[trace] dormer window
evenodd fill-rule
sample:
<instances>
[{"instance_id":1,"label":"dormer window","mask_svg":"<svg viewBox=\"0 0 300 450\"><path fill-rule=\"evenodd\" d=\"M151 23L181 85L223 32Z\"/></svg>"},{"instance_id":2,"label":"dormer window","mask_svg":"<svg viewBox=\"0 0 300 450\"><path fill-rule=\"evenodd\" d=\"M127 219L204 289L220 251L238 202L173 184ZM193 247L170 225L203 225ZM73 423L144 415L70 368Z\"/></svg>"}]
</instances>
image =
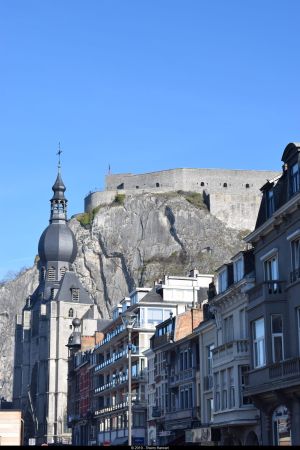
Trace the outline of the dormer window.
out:
<instances>
[{"instance_id":1,"label":"dormer window","mask_svg":"<svg viewBox=\"0 0 300 450\"><path fill-rule=\"evenodd\" d=\"M274 194L273 189L270 189L270 190L266 192L266 202L267 218L270 218L274 212L275 211L274 198Z\"/></svg>"},{"instance_id":2,"label":"dormer window","mask_svg":"<svg viewBox=\"0 0 300 450\"><path fill-rule=\"evenodd\" d=\"M239 281L243 278L244 274L244 268L243 257L241 256L240 258L235 261L234 261L233 265L234 275L234 281L235 283Z\"/></svg>"},{"instance_id":3,"label":"dormer window","mask_svg":"<svg viewBox=\"0 0 300 450\"><path fill-rule=\"evenodd\" d=\"M290 194L293 195L298 192L300 187L299 178L299 167L298 163L297 163L293 165L290 170Z\"/></svg>"},{"instance_id":4,"label":"dormer window","mask_svg":"<svg viewBox=\"0 0 300 450\"><path fill-rule=\"evenodd\" d=\"M79 289L77 288L73 288L71 289L72 301L77 302L79 302Z\"/></svg>"},{"instance_id":5,"label":"dormer window","mask_svg":"<svg viewBox=\"0 0 300 450\"><path fill-rule=\"evenodd\" d=\"M220 272L218 276L218 293L222 293L223 292L227 289L228 285L227 268L226 268Z\"/></svg>"}]
</instances>

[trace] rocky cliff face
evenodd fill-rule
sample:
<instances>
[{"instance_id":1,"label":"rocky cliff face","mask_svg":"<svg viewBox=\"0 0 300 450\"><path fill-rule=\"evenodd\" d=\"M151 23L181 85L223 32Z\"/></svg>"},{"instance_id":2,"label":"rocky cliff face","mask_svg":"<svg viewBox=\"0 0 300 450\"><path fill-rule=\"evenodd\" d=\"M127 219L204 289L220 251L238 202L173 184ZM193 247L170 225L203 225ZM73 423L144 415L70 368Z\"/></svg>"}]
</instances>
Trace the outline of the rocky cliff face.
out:
<instances>
[{"instance_id":1,"label":"rocky cliff face","mask_svg":"<svg viewBox=\"0 0 300 450\"><path fill-rule=\"evenodd\" d=\"M219 266L244 247L241 237L242 233L232 229L210 214L205 205L198 198L181 193L149 194L121 197L110 205L102 205L89 225L82 226L75 217L70 222L70 226L74 232L78 243L78 254L73 267L97 305L104 319L110 316L111 307L137 286L152 286L154 281L166 274L175 275L186 275L189 270L195 267L202 273L212 273ZM11 281L0 286L0 311L7 311L8 316L0 316L0 338L2 343L0 349L0 383L1 395L11 397L15 314L21 313L26 297L36 288L38 281L38 273L35 266Z\"/></svg>"}]
</instances>

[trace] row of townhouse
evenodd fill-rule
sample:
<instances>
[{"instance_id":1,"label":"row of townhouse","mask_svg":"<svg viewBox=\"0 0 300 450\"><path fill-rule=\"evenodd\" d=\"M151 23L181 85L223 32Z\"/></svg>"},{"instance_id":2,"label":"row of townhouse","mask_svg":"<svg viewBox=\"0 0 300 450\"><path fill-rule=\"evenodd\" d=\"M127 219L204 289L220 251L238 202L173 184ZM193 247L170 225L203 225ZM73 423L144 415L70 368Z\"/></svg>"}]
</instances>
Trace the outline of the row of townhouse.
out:
<instances>
[{"instance_id":1,"label":"row of townhouse","mask_svg":"<svg viewBox=\"0 0 300 450\"><path fill-rule=\"evenodd\" d=\"M88 429L75 442L105 444L120 444L128 442L128 337L121 318L126 311L134 313L137 318L132 334L132 435L134 444L162 445L192 443L217 445L300 445L300 186L300 144L289 144L284 151L282 174L267 182L261 189L263 194L255 230L247 236L245 249L217 269L214 278L194 273L189 277L167 277L151 289L138 289L121 301L113 311L113 319L103 332L103 339L89 351L93 362L90 366L90 401L86 416L70 422L74 434L81 421L85 419Z\"/></svg>"},{"instance_id":2,"label":"row of townhouse","mask_svg":"<svg viewBox=\"0 0 300 450\"><path fill-rule=\"evenodd\" d=\"M68 344L70 350L68 380L68 423L72 431L72 442L76 445L121 445L128 442L128 402L130 394L132 406L132 444L148 444L147 421L147 412L149 389L146 351L150 349L150 340L155 332L156 326L171 317L177 317L192 309L200 310L200 302L206 295L209 284L212 280L212 275L202 275L194 268L187 277L166 276L151 288L136 288L129 296L124 298L112 309L112 319L101 331L95 334L95 343L91 340L89 349L86 344L88 337L84 335L85 341L85 350L79 344L83 337L80 332L80 319L73 319L74 330ZM125 314L134 315L135 321L131 339L131 393L128 392L128 332L121 317Z\"/></svg>"}]
</instances>

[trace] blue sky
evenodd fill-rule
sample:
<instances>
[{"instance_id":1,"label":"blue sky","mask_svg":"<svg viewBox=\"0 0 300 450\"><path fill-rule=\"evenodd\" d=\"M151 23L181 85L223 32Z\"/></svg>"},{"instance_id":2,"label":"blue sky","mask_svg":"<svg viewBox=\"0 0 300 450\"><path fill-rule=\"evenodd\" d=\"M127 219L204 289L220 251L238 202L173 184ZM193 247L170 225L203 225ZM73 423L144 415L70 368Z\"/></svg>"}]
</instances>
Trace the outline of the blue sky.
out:
<instances>
[{"instance_id":1,"label":"blue sky","mask_svg":"<svg viewBox=\"0 0 300 450\"><path fill-rule=\"evenodd\" d=\"M0 0L0 129L1 163L0 279L9 271L32 265L40 235L48 223L51 188L56 176L58 141L62 148L62 174L67 188L66 195L69 201L69 215L82 211L85 194L96 187L102 188L109 163L113 173L128 172L139 173L179 167L191 167L281 170L281 154L288 142L300 140L300 100L299 95L300 35L299 30L300 2L296 0L79 0Z\"/></svg>"}]
</instances>

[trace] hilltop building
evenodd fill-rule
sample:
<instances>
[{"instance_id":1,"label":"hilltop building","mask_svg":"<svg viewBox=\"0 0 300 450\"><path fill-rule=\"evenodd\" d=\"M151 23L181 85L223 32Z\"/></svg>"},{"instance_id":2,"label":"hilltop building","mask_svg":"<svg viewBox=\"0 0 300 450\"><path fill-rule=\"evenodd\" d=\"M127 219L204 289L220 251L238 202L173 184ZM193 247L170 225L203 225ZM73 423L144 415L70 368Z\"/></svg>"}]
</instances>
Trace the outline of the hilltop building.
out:
<instances>
[{"instance_id":1,"label":"hilltop building","mask_svg":"<svg viewBox=\"0 0 300 450\"><path fill-rule=\"evenodd\" d=\"M37 288L32 295L28 297L21 316L17 317L15 340L15 352L13 398L14 407L22 410L25 426L25 445L30 439L35 439L36 445L44 442L55 443L69 443L71 437L67 419L67 392L68 350L66 346L71 331L73 318L82 318L81 326L83 335L92 335L99 325L99 314L96 306L72 269L72 264L75 259L77 251L77 244L73 233L67 223L67 200L64 194L66 189L62 180L59 166L57 178L52 188L54 194L50 201L51 205L50 223L41 236L38 247L40 280Z\"/></svg>"},{"instance_id":2,"label":"hilltop building","mask_svg":"<svg viewBox=\"0 0 300 450\"><path fill-rule=\"evenodd\" d=\"M103 192L98 191L90 192L85 198L84 203L85 211L90 212L99 205L109 203L113 201L117 193L121 193L131 196L146 193L153 193L158 194L170 192L193 192L200 193L211 214L218 218L229 227L241 230L253 230L261 200L261 194L260 187L280 173L273 171L239 170L217 169L187 168L179 168L141 174L133 174L129 173L119 174L107 174L106 179L106 186Z\"/></svg>"}]
</instances>

